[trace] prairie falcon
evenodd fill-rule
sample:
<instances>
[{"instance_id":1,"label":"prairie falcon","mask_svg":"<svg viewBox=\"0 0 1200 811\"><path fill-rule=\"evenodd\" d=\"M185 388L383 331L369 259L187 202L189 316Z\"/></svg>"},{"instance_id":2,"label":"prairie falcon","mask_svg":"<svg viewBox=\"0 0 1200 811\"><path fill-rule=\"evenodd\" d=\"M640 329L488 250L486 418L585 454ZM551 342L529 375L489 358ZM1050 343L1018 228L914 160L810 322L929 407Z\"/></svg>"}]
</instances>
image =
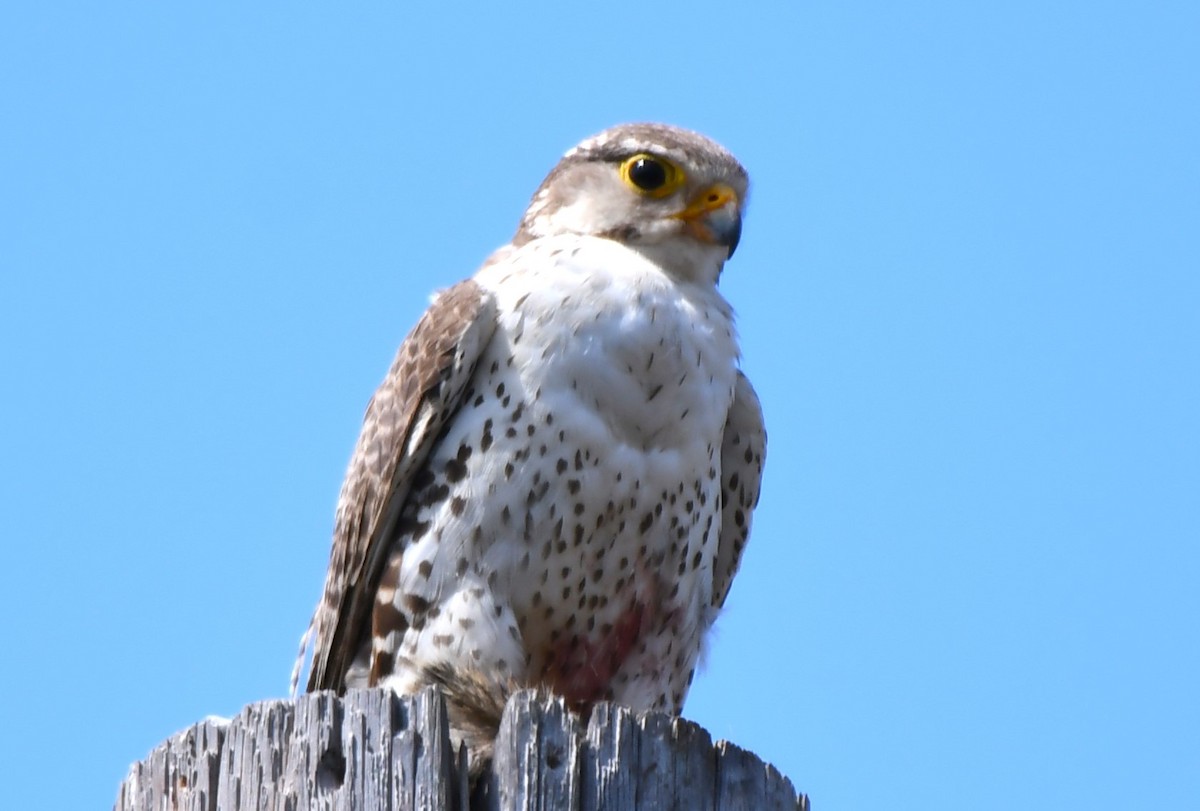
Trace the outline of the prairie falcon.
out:
<instances>
[{"instance_id":1,"label":"prairie falcon","mask_svg":"<svg viewBox=\"0 0 1200 811\"><path fill-rule=\"evenodd\" d=\"M718 276L739 241L749 177L729 151L699 134L665 125L635 124L611 128L569 150L536 191L511 243L492 255L474 276L438 294L407 338L369 406L340 496L325 591L306 636L314 647L308 690L385 685L407 694L428 683L545 687L581 710L600 700L679 714L707 632L728 595L757 503L766 440L758 398L741 371L731 308L717 290Z\"/></svg>"}]
</instances>

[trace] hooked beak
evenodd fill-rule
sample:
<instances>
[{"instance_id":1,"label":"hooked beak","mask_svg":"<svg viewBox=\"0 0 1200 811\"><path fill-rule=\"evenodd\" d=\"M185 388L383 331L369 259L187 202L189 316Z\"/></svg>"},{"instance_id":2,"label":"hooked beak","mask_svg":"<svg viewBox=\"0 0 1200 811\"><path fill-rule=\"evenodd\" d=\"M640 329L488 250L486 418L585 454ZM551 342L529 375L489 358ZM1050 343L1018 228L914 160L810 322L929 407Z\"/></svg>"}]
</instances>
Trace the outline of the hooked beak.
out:
<instances>
[{"instance_id":1,"label":"hooked beak","mask_svg":"<svg viewBox=\"0 0 1200 811\"><path fill-rule=\"evenodd\" d=\"M725 184L715 184L701 192L685 209L674 216L684 221L690 233L696 238L705 243L725 246L728 250L728 257L732 257L740 239L741 231L741 218L738 196L732 188Z\"/></svg>"}]
</instances>

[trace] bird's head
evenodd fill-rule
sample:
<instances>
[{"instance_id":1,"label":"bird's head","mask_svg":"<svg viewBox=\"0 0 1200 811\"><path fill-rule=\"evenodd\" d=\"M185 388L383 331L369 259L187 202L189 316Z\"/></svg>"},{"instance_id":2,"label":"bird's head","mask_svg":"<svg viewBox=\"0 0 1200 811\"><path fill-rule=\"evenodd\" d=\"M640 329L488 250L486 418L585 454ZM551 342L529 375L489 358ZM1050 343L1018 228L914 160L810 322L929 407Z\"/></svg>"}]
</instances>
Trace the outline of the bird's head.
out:
<instances>
[{"instance_id":1,"label":"bird's head","mask_svg":"<svg viewBox=\"0 0 1200 811\"><path fill-rule=\"evenodd\" d=\"M614 127L586 140L567 152L536 192L513 241L518 245L541 237L576 234L608 238L634 248L683 280L715 282L725 261L732 255L740 239L742 214L749 186L747 172L725 148L696 132L660 124L629 124Z\"/></svg>"}]
</instances>

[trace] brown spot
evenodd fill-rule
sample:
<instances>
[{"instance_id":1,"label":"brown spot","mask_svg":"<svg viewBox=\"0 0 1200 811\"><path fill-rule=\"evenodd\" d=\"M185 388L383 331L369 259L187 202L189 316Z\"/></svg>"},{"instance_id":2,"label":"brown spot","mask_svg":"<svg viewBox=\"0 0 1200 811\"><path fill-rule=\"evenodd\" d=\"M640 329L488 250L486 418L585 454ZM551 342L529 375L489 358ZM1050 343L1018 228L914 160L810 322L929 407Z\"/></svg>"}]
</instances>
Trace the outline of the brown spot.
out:
<instances>
[{"instance_id":1,"label":"brown spot","mask_svg":"<svg viewBox=\"0 0 1200 811\"><path fill-rule=\"evenodd\" d=\"M394 669L394 657L389 651L373 652L368 684L372 686L378 685L382 680L391 675Z\"/></svg>"},{"instance_id":2,"label":"brown spot","mask_svg":"<svg viewBox=\"0 0 1200 811\"><path fill-rule=\"evenodd\" d=\"M466 476L468 469L466 464L456 458L448 460L445 465L445 469L447 480L452 483L456 483L462 480Z\"/></svg>"},{"instance_id":3,"label":"brown spot","mask_svg":"<svg viewBox=\"0 0 1200 811\"><path fill-rule=\"evenodd\" d=\"M447 498L449 491L449 487L444 484L426 489L418 499L418 503L424 506L431 506L441 502Z\"/></svg>"},{"instance_id":4,"label":"brown spot","mask_svg":"<svg viewBox=\"0 0 1200 811\"><path fill-rule=\"evenodd\" d=\"M403 535L409 535L414 542L423 537L430 528L430 521L417 521L408 516L400 520L397 526L398 534Z\"/></svg>"},{"instance_id":5,"label":"brown spot","mask_svg":"<svg viewBox=\"0 0 1200 811\"><path fill-rule=\"evenodd\" d=\"M390 633L395 632L402 634L408 630L409 624L407 617L390 601L376 603L372 616L372 635L378 637L383 637Z\"/></svg>"},{"instance_id":6,"label":"brown spot","mask_svg":"<svg viewBox=\"0 0 1200 811\"><path fill-rule=\"evenodd\" d=\"M403 598L403 603L405 607L411 614L418 615L426 613L430 607L430 602L421 596L413 594L406 594Z\"/></svg>"}]
</instances>

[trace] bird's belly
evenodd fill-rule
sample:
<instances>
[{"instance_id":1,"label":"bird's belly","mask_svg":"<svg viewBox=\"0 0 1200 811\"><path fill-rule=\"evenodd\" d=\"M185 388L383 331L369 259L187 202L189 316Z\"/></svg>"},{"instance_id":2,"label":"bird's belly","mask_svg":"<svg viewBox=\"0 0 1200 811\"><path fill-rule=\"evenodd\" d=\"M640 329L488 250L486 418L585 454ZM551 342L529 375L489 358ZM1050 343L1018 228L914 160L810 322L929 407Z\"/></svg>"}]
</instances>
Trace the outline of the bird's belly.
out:
<instances>
[{"instance_id":1,"label":"bird's belly","mask_svg":"<svg viewBox=\"0 0 1200 811\"><path fill-rule=\"evenodd\" d=\"M666 447L646 447L617 438L593 413L553 409L554 398L520 407L512 402L505 420L492 415L456 420L430 467L458 471L452 461L465 457L466 475L437 478L416 499L435 492L443 499L417 514L418 523L429 526L405 554L404 592L429 588L428 601L444 608L437 620L408 639L404 653L419 662L445 658L530 683L542 683L579 706L610 697L636 709L679 709L711 615L713 568L719 533L719 450L700 438ZM470 454L453 454L461 447L474 447Z\"/></svg>"},{"instance_id":2,"label":"bird's belly","mask_svg":"<svg viewBox=\"0 0 1200 811\"><path fill-rule=\"evenodd\" d=\"M653 682L665 692L676 669L692 665L711 598L712 562L716 549L718 487L714 461L701 446L645 449L611 437L608 445L585 447L557 456L554 466L536 470L520 485L536 495L538 482L552 476L546 498L526 503L520 536L511 539L522 554L508 570L511 578L497 582L496 592L512 606L527 654L528 675L581 704L612 696L629 680ZM678 662L665 659L673 651L681 656Z\"/></svg>"}]
</instances>

